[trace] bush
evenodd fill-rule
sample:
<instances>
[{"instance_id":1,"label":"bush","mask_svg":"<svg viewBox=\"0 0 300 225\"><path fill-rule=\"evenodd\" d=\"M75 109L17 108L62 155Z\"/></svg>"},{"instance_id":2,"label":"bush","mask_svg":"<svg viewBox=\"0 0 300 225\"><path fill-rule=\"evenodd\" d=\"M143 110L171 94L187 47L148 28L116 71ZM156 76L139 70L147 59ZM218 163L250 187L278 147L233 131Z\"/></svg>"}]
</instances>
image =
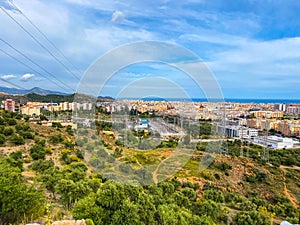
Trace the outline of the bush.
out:
<instances>
[{"instance_id":1,"label":"bush","mask_svg":"<svg viewBox=\"0 0 300 225\"><path fill-rule=\"evenodd\" d=\"M17 124L17 121L15 119L11 118L7 120L8 125L13 126Z\"/></svg>"},{"instance_id":2,"label":"bush","mask_svg":"<svg viewBox=\"0 0 300 225\"><path fill-rule=\"evenodd\" d=\"M228 203L232 203L234 204L246 202L248 200L245 197L237 193L227 193L225 196L225 201Z\"/></svg>"},{"instance_id":3,"label":"bush","mask_svg":"<svg viewBox=\"0 0 300 225\"><path fill-rule=\"evenodd\" d=\"M19 135L15 134L11 136L11 141L16 145L21 145L25 143L25 141L23 137Z\"/></svg>"},{"instance_id":4,"label":"bush","mask_svg":"<svg viewBox=\"0 0 300 225\"><path fill-rule=\"evenodd\" d=\"M246 176L246 181L250 183L255 183L256 179L255 178L253 175L248 175L250 176Z\"/></svg>"},{"instance_id":5,"label":"bush","mask_svg":"<svg viewBox=\"0 0 300 225\"><path fill-rule=\"evenodd\" d=\"M85 164L81 162L76 162L78 163L73 163L70 165L73 171L74 170L77 169L75 170L80 170L84 172L86 172L88 169Z\"/></svg>"},{"instance_id":6,"label":"bush","mask_svg":"<svg viewBox=\"0 0 300 225\"><path fill-rule=\"evenodd\" d=\"M2 134L0 134L0 145L3 145L6 141L6 139L4 135Z\"/></svg>"},{"instance_id":7,"label":"bush","mask_svg":"<svg viewBox=\"0 0 300 225\"><path fill-rule=\"evenodd\" d=\"M31 164L29 168L36 171L41 172L43 172L48 169L54 167L55 164L54 163L52 160L40 160L42 159L35 161Z\"/></svg>"},{"instance_id":8,"label":"bush","mask_svg":"<svg viewBox=\"0 0 300 225\"><path fill-rule=\"evenodd\" d=\"M5 136L9 136L13 134L14 132L13 128L9 127L5 127L3 131L3 133Z\"/></svg>"},{"instance_id":9,"label":"bush","mask_svg":"<svg viewBox=\"0 0 300 225\"><path fill-rule=\"evenodd\" d=\"M74 134L74 131L71 125L68 125L66 128L66 132L71 136L75 135Z\"/></svg>"},{"instance_id":10,"label":"bush","mask_svg":"<svg viewBox=\"0 0 300 225\"><path fill-rule=\"evenodd\" d=\"M220 180L220 175L217 173L215 173L214 176L217 180Z\"/></svg>"},{"instance_id":11,"label":"bush","mask_svg":"<svg viewBox=\"0 0 300 225\"><path fill-rule=\"evenodd\" d=\"M52 122L52 127L61 128L63 128L62 124L58 122Z\"/></svg>"},{"instance_id":12,"label":"bush","mask_svg":"<svg viewBox=\"0 0 300 225\"><path fill-rule=\"evenodd\" d=\"M45 147L46 141L45 139L35 138L34 140L36 144L38 144L44 147Z\"/></svg>"},{"instance_id":13,"label":"bush","mask_svg":"<svg viewBox=\"0 0 300 225\"><path fill-rule=\"evenodd\" d=\"M212 201L223 203L225 199L223 194L222 192L218 190L211 189L209 190L205 190L203 193L203 198L209 200L214 200Z\"/></svg>"},{"instance_id":14,"label":"bush","mask_svg":"<svg viewBox=\"0 0 300 225\"><path fill-rule=\"evenodd\" d=\"M0 125L6 125L6 121L5 120L1 115L0 120Z\"/></svg>"},{"instance_id":15,"label":"bush","mask_svg":"<svg viewBox=\"0 0 300 225\"><path fill-rule=\"evenodd\" d=\"M220 216L222 212L220 204L217 203L211 200L205 200L200 203L199 211L196 212L200 214L198 215L205 215L209 216L213 219L215 220L220 217Z\"/></svg>"},{"instance_id":16,"label":"bush","mask_svg":"<svg viewBox=\"0 0 300 225\"><path fill-rule=\"evenodd\" d=\"M256 211L251 211L249 212L237 213L237 214L233 216L233 224L244 225L250 225L254 224L259 225L269 225L270 223L270 221L268 217L263 214Z\"/></svg>"},{"instance_id":17,"label":"bush","mask_svg":"<svg viewBox=\"0 0 300 225\"><path fill-rule=\"evenodd\" d=\"M257 172L256 174L256 178L258 182L263 183L261 182L266 182L267 176L267 174L263 172Z\"/></svg>"},{"instance_id":18,"label":"bush","mask_svg":"<svg viewBox=\"0 0 300 225\"><path fill-rule=\"evenodd\" d=\"M66 148L70 149L74 149L75 145L76 144L71 141L64 141L63 143L65 147Z\"/></svg>"},{"instance_id":19,"label":"bush","mask_svg":"<svg viewBox=\"0 0 300 225\"><path fill-rule=\"evenodd\" d=\"M66 164L70 164L71 163L71 159L68 152L67 151L63 151L68 149L64 149L62 152L61 154L61 158Z\"/></svg>"},{"instance_id":20,"label":"bush","mask_svg":"<svg viewBox=\"0 0 300 225\"><path fill-rule=\"evenodd\" d=\"M63 142L64 141L64 137L63 139L62 135L58 134L59 135L55 135L49 138L49 142L53 144L57 144Z\"/></svg>"},{"instance_id":21,"label":"bush","mask_svg":"<svg viewBox=\"0 0 300 225\"><path fill-rule=\"evenodd\" d=\"M22 178L21 171L17 168L9 164L5 158L0 158L0 194L1 198L0 217L1 224L26 224L30 220L34 220L39 218L43 215L45 208L45 201L44 192L38 191L32 186L27 185Z\"/></svg>"},{"instance_id":22,"label":"bush","mask_svg":"<svg viewBox=\"0 0 300 225\"><path fill-rule=\"evenodd\" d=\"M70 155L72 156L69 156L72 162L79 162L80 161L78 157L74 155Z\"/></svg>"},{"instance_id":23,"label":"bush","mask_svg":"<svg viewBox=\"0 0 300 225\"><path fill-rule=\"evenodd\" d=\"M31 157L35 160L41 159L45 159L46 152L44 148L42 148L44 147L38 144L35 145L30 148L30 153Z\"/></svg>"},{"instance_id":24,"label":"bush","mask_svg":"<svg viewBox=\"0 0 300 225\"><path fill-rule=\"evenodd\" d=\"M81 159L84 159L84 152L78 149L76 152L76 156Z\"/></svg>"},{"instance_id":25,"label":"bush","mask_svg":"<svg viewBox=\"0 0 300 225\"><path fill-rule=\"evenodd\" d=\"M48 154L52 154L53 152L52 148L48 146L48 147L45 148L45 153Z\"/></svg>"},{"instance_id":26,"label":"bush","mask_svg":"<svg viewBox=\"0 0 300 225\"><path fill-rule=\"evenodd\" d=\"M224 162L221 163L215 166L222 171L225 171L233 169L232 168L232 166Z\"/></svg>"},{"instance_id":27,"label":"bush","mask_svg":"<svg viewBox=\"0 0 300 225\"><path fill-rule=\"evenodd\" d=\"M86 225L94 225L94 224L93 220L89 219L86 219L85 221Z\"/></svg>"},{"instance_id":28,"label":"bush","mask_svg":"<svg viewBox=\"0 0 300 225\"><path fill-rule=\"evenodd\" d=\"M22 136L27 139L34 139L34 133L27 131L23 131L19 132L21 136Z\"/></svg>"}]
</instances>

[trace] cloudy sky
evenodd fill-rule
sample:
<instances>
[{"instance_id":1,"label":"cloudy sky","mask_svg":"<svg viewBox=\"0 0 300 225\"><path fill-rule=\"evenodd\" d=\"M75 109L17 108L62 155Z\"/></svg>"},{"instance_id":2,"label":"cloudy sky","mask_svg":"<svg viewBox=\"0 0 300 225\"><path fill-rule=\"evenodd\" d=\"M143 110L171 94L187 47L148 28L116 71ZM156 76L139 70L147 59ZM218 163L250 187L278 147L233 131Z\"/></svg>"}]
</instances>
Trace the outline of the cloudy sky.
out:
<instances>
[{"instance_id":1,"label":"cloudy sky","mask_svg":"<svg viewBox=\"0 0 300 225\"><path fill-rule=\"evenodd\" d=\"M73 93L77 89L80 82L84 82L84 75L88 68L107 52L120 46L142 41L158 41L165 42L185 48L196 54L208 67L211 72L208 76L214 76L226 98L300 98L300 0L187 0L183 1L163 0L144 1L136 0L119 1L73 0L16 0L12 2L5 0L0 0L1 9L0 14L0 86L20 87L28 89L37 86L42 88ZM123 89L130 93L139 93L140 96L149 95L148 91L143 94L143 90L153 90L153 96L181 97L176 95L178 87L192 97L202 97L206 95L184 72L170 65L157 62L140 62L139 64L129 65L115 72L105 84L100 95L118 96ZM165 84L159 83L163 79L171 84ZM180 57L178 57L176 63L180 63ZM99 77L102 71L98 70Z\"/></svg>"}]
</instances>

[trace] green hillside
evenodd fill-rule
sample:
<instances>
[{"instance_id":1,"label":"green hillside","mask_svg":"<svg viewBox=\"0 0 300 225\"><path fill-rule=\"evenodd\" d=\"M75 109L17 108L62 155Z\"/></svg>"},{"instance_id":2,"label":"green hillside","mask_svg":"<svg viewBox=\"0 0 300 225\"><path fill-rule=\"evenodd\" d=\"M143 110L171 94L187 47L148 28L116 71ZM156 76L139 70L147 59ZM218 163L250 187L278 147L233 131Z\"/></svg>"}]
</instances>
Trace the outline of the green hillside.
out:
<instances>
[{"instance_id":1,"label":"green hillside","mask_svg":"<svg viewBox=\"0 0 300 225\"><path fill-rule=\"evenodd\" d=\"M68 102L72 102L74 101L74 97L76 96L76 100L80 102L82 99L84 102L88 101L93 102L95 99L89 96L82 94L75 94L63 95L55 94L41 95L34 93L27 93L29 94L21 95L0 94L0 101L7 99L12 99L19 103L24 104L28 102L38 102L51 103L51 102L55 103ZM105 97L99 96L96 101L111 101L114 99L110 97Z\"/></svg>"},{"instance_id":2,"label":"green hillside","mask_svg":"<svg viewBox=\"0 0 300 225\"><path fill-rule=\"evenodd\" d=\"M80 129L75 132L69 127L47 127L26 122L21 115L0 111L0 224L23 224L30 221L41 221L47 223L65 218L86 219L88 224L188 224L230 224L249 225L279 224L283 219L294 223L298 222L300 197L300 150L296 149L271 151L269 163L260 159L264 149L254 145L244 146L244 157L239 157L241 145L238 141L224 143L228 148L227 155L207 151L206 143L196 145L194 149L184 145L175 148L171 143L164 143L151 150L145 151L125 147L111 134L103 133L101 129ZM182 168L178 167L177 173L165 180L168 173L167 169L178 164L183 163ZM199 165L202 161L213 162L203 171Z\"/></svg>"}]
</instances>

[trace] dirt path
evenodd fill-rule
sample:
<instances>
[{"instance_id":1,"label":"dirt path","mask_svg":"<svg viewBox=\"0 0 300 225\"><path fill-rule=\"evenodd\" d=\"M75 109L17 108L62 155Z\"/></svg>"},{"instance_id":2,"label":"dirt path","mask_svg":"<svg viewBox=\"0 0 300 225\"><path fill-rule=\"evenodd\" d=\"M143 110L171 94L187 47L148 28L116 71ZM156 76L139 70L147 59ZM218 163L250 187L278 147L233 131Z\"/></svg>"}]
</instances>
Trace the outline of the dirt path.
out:
<instances>
[{"instance_id":1,"label":"dirt path","mask_svg":"<svg viewBox=\"0 0 300 225\"><path fill-rule=\"evenodd\" d=\"M174 173L176 172L185 165L192 156L193 154L193 152L188 152L191 150L183 151L179 151L177 148L177 150L173 152L166 158L159 163L156 168L153 172L153 180L155 184L157 184L159 180L158 179L158 175L162 175L159 172L159 168L160 170L162 166L167 165L171 165L177 169L172 168L174 169ZM172 162L168 164L166 162L169 160ZM170 174L167 174L167 176L170 176ZM185 160L184 157L187 157ZM175 161L173 160L176 159ZM164 173L163 175L165 175Z\"/></svg>"},{"instance_id":2,"label":"dirt path","mask_svg":"<svg viewBox=\"0 0 300 225\"><path fill-rule=\"evenodd\" d=\"M290 194L286 184L286 170L284 169L295 169L300 170L300 167L296 167L295 165L294 167L282 166L281 164L280 169L281 169L283 173L284 189L284 193L287 198L291 201L292 205L296 208L298 208L298 202L296 198Z\"/></svg>"}]
</instances>

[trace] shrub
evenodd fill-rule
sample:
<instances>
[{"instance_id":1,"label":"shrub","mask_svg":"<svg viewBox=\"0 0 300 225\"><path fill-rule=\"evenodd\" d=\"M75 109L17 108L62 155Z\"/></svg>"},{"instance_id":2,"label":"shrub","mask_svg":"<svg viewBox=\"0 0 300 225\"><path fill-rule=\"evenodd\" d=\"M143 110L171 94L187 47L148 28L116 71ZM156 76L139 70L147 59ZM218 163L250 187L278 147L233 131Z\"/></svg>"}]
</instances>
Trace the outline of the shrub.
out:
<instances>
[{"instance_id":1,"label":"shrub","mask_svg":"<svg viewBox=\"0 0 300 225\"><path fill-rule=\"evenodd\" d=\"M251 211L249 212L237 213L233 218L233 224L246 225L254 224L259 225L269 225L270 223L270 221L268 217L263 214L256 211Z\"/></svg>"},{"instance_id":2,"label":"shrub","mask_svg":"<svg viewBox=\"0 0 300 225\"><path fill-rule=\"evenodd\" d=\"M2 134L0 134L0 145L3 145L6 141L6 139L4 135Z\"/></svg>"},{"instance_id":3,"label":"shrub","mask_svg":"<svg viewBox=\"0 0 300 225\"><path fill-rule=\"evenodd\" d=\"M214 200L212 201L223 203L225 199L223 194L222 192L218 190L211 189L209 190L205 190L203 193L204 200L205 199L210 200Z\"/></svg>"},{"instance_id":4,"label":"shrub","mask_svg":"<svg viewBox=\"0 0 300 225\"><path fill-rule=\"evenodd\" d=\"M63 128L62 124L58 122L52 122L52 127Z\"/></svg>"},{"instance_id":5,"label":"shrub","mask_svg":"<svg viewBox=\"0 0 300 225\"><path fill-rule=\"evenodd\" d=\"M84 152L78 149L76 152L76 156L81 159L85 158L84 157Z\"/></svg>"},{"instance_id":6,"label":"shrub","mask_svg":"<svg viewBox=\"0 0 300 225\"><path fill-rule=\"evenodd\" d=\"M80 161L78 157L74 155L71 155L70 158L72 162L79 162Z\"/></svg>"},{"instance_id":7,"label":"shrub","mask_svg":"<svg viewBox=\"0 0 300 225\"><path fill-rule=\"evenodd\" d=\"M13 126L17 124L17 121L15 119L11 118L7 120L8 125Z\"/></svg>"},{"instance_id":8,"label":"shrub","mask_svg":"<svg viewBox=\"0 0 300 225\"><path fill-rule=\"evenodd\" d=\"M48 147L45 148L45 153L48 154L52 154L53 152L52 148L48 146Z\"/></svg>"},{"instance_id":9,"label":"shrub","mask_svg":"<svg viewBox=\"0 0 300 225\"><path fill-rule=\"evenodd\" d=\"M35 160L41 159L45 159L45 157L46 153L44 148L42 148L44 147L38 144L35 145L30 148L30 153L31 157Z\"/></svg>"},{"instance_id":10,"label":"shrub","mask_svg":"<svg viewBox=\"0 0 300 225\"><path fill-rule=\"evenodd\" d=\"M232 166L224 162L223 162L219 164L218 163L217 168L223 171L231 170L232 168Z\"/></svg>"},{"instance_id":11,"label":"shrub","mask_svg":"<svg viewBox=\"0 0 300 225\"><path fill-rule=\"evenodd\" d=\"M89 219L86 219L85 221L86 225L94 225L94 224L93 220Z\"/></svg>"},{"instance_id":12,"label":"shrub","mask_svg":"<svg viewBox=\"0 0 300 225\"><path fill-rule=\"evenodd\" d=\"M27 139L34 139L34 133L27 131L22 131L21 130L20 135Z\"/></svg>"},{"instance_id":13,"label":"shrub","mask_svg":"<svg viewBox=\"0 0 300 225\"><path fill-rule=\"evenodd\" d=\"M43 172L48 169L54 167L55 164L54 163L52 160L44 160L38 159L40 160L35 161L31 164L29 168L36 171L41 172Z\"/></svg>"},{"instance_id":14,"label":"shrub","mask_svg":"<svg viewBox=\"0 0 300 225\"><path fill-rule=\"evenodd\" d=\"M35 138L34 140L36 144L38 144L44 147L45 147L46 141L45 139Z\"/></svg>"},{"instance_id":15,"label":"shrub","mask_svg":"<svg viewBox=\"0 0 300 225\"><path fill-rule=\"evenodd\" d=\"M53 144L57 144L63 142L64 138L63 139L62 135L58 134L59 135L55 135L49 138L49 142Z\"/></svg>"},{"instance_id":16,"label":"shrub","mask_svg":"<svg viewBox=\"0 0 300 225\"><path fill-rule=\"evenodd\" d=\"M214 176L217 180L220 180L220 175L217 173L215 173Z\"/></svg>"},{"instance_id":17,"label":"shrub","mask_svg":"<svg viewBox=\"0 0 300 225\"><path fill-rule=\"evenodd\" d=\"M19 135L15 134L11 136L11 141L16 145L21 145L25 143L25 141L23 137Z\"/></svg>"},{"instance_id":18,"label":"shrub","mask_svg":"<svg viewBox=\"0 0 300 225\"><path fill-rule=\"evenodd\" d=\"M6 123L5 119L1 116L0 119L0 125L5 125Z\"/></svg>"},{"instance_id":19,"label":"shrub","mask_svg":"<svg viewBox=\"0 0 300 225\"><path fill-rule=\"evenodd\" d=\"M74 149L75 145L72 141L64 141L63 143L65 147L65 148Z\"/></svg>"},{"instance_id":20,"label":"shrub","mask_svg":"<svg viewBox=\"0 0 300 225\"><path fill-rule=\"evenodd\" d=\"M74 131L71 125L69 125L66 127L66 131L69 135L73 136L74 135Z\"/></svg>"},{"instance_id":21,"label":"shrub","mask_svg":"<svg viewBox=\"0 0 300 225\"><path fill-rule=\"evenodd\" d=\"M267 177L267 174L263 172L258 172L257 174L256 172L256 177L257 181L261 183L266 181Z\"/></svg>"},{"instance_id":22,"label":"shrub","mask_svg":"<svg viewBox=\"0 0 300 225\"><path fill-rule=\"evenodd\" d=\"M13 128L9 127L5 127L3 131L3 133L5 136L9 136L13 134L14 132Z\"/></svg>"}]
</instances>

